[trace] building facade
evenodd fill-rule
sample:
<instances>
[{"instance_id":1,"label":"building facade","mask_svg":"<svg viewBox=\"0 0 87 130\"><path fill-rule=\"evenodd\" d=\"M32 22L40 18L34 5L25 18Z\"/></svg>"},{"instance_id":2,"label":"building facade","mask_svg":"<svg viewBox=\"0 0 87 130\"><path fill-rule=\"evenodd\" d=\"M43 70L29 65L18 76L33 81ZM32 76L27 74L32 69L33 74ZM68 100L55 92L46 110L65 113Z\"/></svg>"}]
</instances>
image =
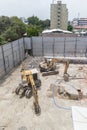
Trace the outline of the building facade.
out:
<instances>
[{"instance_id":1,"label":"building facade","mask_svg":"<svg viewBox=\"0 0 87 130\"><path fill-rule=\"evenodd\" d=\"M76 30L80 32L83 31L87 31L87 18L74 18L72 22L72 23L74 30Z\"/></svg>"},{"instance_id":2,"label":"building facade","mask_svg":"<svg viewBox=\"0 0 87 130\"><path fill-rule=\"evenodd\" d=\"M78 18L74 18L72 22L73 27L78 26Z\"/></svg>"},{"instance_id":3,"label":"building facade","mask_svg":"<svg viewBox=\"0 0 87 130\"><path fill-rule=\"evenodd\" d=\"M78 26L85 26L86 25L87 27L87 18L81 18L79 19L78 20Z\"/></svg>"},{"instance_id":4,"label":"building facade","mask_svg":"<svg viewBox=\"0 0 87 130\"><path fill-rule=\"evenodd\" d=\"M55 3L51 4L51 9L50 14L51 12L50 17L51 17L50 20L51 18L51 23L50 27L51 29L55 29L59 28L60 29L67 30L68 22L68 8L67 10L66 4L62 4L62 2L61 1L57 1L57 3Z\"/></svg>"}]
</instances>

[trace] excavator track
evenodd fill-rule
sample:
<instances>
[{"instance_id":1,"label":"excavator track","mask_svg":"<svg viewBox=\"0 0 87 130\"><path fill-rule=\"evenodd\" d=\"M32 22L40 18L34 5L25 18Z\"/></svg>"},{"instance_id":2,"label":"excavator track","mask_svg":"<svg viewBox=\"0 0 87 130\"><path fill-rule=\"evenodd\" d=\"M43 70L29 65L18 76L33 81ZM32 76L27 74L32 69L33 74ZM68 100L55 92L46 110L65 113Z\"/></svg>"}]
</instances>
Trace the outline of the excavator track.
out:
<instances>
[{"instance_id":1,"label":"excavator track","mask_svg":"<svg viewBox=\"0 0 87 130\"><path fill-rule=\"evenodd\" d=\"M42 76L46 76L59 74L59 71L47 71L49 72L44 72L43 71Z\"/></svg>"}]
</instances>

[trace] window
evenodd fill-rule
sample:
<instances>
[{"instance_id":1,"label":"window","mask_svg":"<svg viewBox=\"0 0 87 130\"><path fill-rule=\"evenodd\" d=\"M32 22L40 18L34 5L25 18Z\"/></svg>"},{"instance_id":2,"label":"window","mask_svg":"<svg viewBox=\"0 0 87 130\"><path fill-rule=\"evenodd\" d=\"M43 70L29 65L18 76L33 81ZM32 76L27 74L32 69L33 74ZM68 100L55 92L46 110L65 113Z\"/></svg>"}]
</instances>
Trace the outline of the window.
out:
<instances>
[{"instance_id":1,"label":"window","mask_svg":"<svg viewBox=\"0 0 87 130\"><path fill-rule=\"evenodd\" d=\"M60 11L58 11L58 14L60 14Z\"/></svg>"},{"instance_id":2,"label":"window","mask_svg":"<svg viewBox=\"0 0 87 130\"><path fill-rule=\"evenodd\" d=\"M59 12L61 9L59 6L58 8Z\"/></svg>"}]
</instances>

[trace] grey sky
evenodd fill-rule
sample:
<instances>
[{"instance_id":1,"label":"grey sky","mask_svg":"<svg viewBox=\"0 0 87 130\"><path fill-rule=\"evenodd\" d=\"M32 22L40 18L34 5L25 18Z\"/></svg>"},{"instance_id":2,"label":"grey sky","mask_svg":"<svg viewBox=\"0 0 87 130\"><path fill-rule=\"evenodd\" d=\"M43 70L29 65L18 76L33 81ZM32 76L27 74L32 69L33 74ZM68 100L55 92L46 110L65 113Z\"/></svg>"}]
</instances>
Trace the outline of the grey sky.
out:
<instances>
[{"instance_id":1,"label":"grey sky","mask_svg":"<svg viewBox=\"0 0 87 130\"><path fill-rule=\"evenodd\" d=\"M31 16L34 15L40 18L41 19L48 19L46 18L50 19L50 5L52 2L52 0L42 0L44 1L40 0L0 0L0 16L4 15L7 16L13 16L24 17L26 18ZM87 17L87 0L62 0L62 4L63 3L67 4L67 6L69 14L69 20L71 20L75 17Z\"/></svg>"}]
</instances>

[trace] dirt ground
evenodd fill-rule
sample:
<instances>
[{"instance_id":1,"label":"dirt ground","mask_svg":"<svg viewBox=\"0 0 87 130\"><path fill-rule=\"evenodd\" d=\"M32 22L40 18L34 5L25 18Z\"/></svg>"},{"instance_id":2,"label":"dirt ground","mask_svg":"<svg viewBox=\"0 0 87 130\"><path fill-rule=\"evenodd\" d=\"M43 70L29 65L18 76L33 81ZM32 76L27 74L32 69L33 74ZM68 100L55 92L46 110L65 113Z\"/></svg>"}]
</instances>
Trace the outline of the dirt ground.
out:
<instances>
[{"instance_id":1,"label":"dirt ground","mask_svg":"<svg viewBox=\"0 0 87 130\"><path fill-rule=\"evenodd\" d=\"M32 96L29 100L24 97L20 99L14 92L15 89L21 81L21 72L20 72L22 65L18 66L14 71L7 76L6 77L0 85L0 130L73 130L72 112L71 107L72 106L83 106L87 107L87 99L85 98L81 100L76 101L76 100L63 99L58 97L59 96L52 96L52 90L49 91L50 85L50 84L54 84L57 79L57 81L60 80L62 78L63 68L64 70L64 65L60 64L59 67L59 75L55 75L43 77L42 77L40 73L40 78L42 82L42 85L40 90L38 90L39 102L41 109L41 113L39 116L35 115L33 108L33 98ZM73 74L74 76L75 72L78 76L83 76L86 78L86 65L70 65L69 74ZM85 92L86 90L87 83L86 79L78 79L73 81L68 82L75 85L74 86L80 86L81 90L83 87ZM62 82L66 84L66 85L69 83ZM80 70L79 73L78 72L77 74L78 70ZM48 95L51 94L51 96Z\"/></svg>"}]
</instances>

